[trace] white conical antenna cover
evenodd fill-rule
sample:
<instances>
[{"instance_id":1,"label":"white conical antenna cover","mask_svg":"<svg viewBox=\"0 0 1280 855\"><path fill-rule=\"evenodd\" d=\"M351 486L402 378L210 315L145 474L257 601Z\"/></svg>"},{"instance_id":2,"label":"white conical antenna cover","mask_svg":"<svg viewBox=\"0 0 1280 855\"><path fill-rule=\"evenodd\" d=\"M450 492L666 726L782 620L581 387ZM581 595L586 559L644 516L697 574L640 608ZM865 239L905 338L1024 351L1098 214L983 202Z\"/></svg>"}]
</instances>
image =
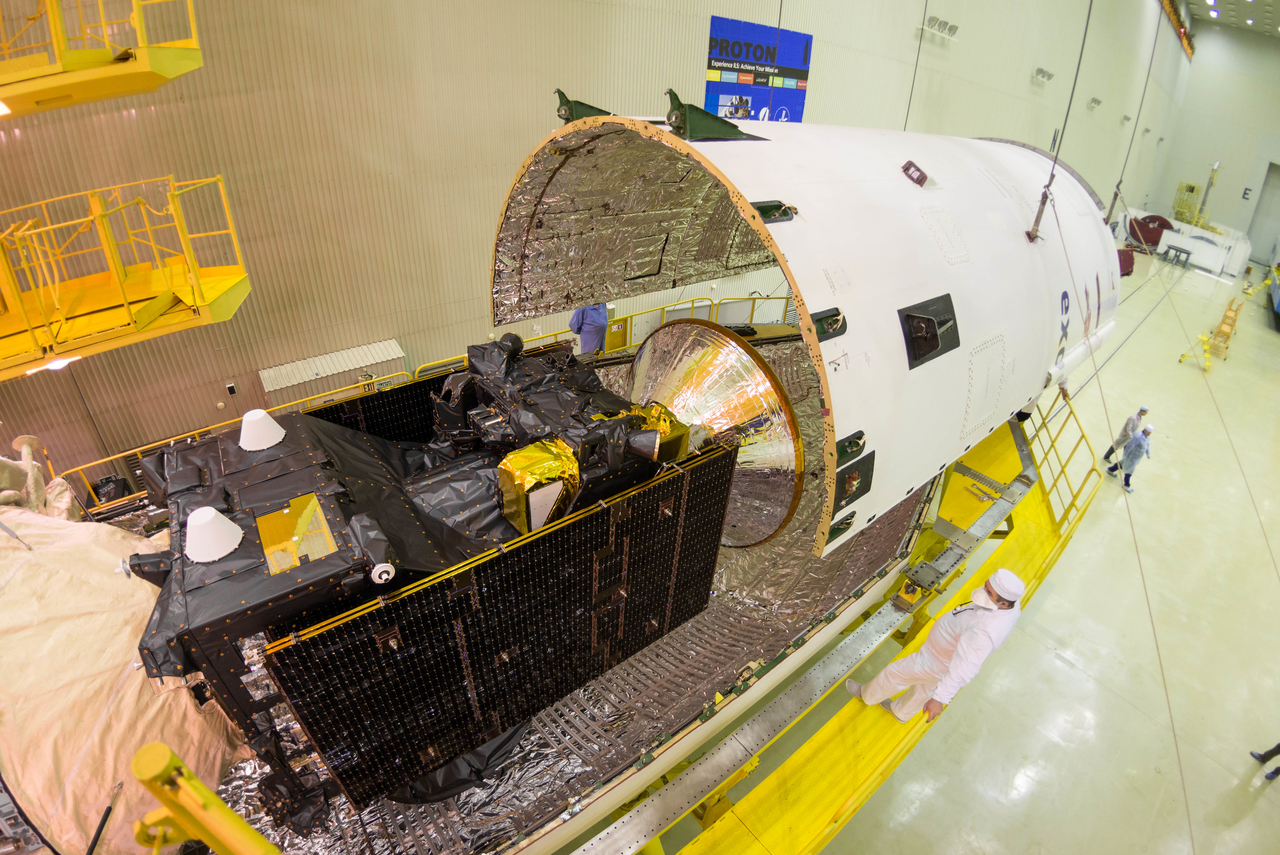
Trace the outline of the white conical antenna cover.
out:
<instances>
[{"instance_id":1,"label":"white conical antenna cover","mask_svg":"<svg viewBox=\"0 0 1280 855\"><path fill-rule=\"evenodd\" d=\"M252 409L242 417L242 424L238 444L244 451L259 451L267 449L279 443L285 436L285 431L264 409Z\"/></svg>"},{"instance_id":2,"label":"white conical antenna cover","mask_svg":"<svg viewBox=\"0 0 1280 855\"><path fill-rule=\"evenodd\" d=\"M188 517L185 531L184 550L186 557L193 561L204 563L215 561L229 555L238 545L243 537L243 531L238 525L211 507L204 507L194 510Z\"/></svg>"}]
</instances>

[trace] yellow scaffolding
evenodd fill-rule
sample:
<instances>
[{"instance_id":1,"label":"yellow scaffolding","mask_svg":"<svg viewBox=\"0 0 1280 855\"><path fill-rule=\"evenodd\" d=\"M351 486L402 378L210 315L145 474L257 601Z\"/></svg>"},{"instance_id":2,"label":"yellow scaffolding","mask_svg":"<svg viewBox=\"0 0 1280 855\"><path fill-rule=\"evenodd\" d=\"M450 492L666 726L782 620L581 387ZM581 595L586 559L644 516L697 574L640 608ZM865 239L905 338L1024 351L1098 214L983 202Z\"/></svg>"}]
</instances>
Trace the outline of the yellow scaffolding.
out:
<instances>
[{"instance_id":1,"label":"yellow scaffolding","mask_svg":"<svg viewBox=\"0 0 1280 855\"><path fill-rule=\"evenodd\" d=\"M221 177L181 182L170 176L63 196L0 212L0 381L160 335L230 319L251 290Z\"/></svg>"},{"instance_id":2,"label":"yellow scaffolding","mask_svg":"<svg viewBox=\"0 0 1280 855\"><path fill-rule=\"evenodd\" d=\"M202 59L192 0L40 0L34 14L24 14L31 4L17 0L0 0L0 118L17 117L74 105L154 91L176 77L201 67ZM5 28L4 20L18 22Z\"/></svg>"}]
</instances>

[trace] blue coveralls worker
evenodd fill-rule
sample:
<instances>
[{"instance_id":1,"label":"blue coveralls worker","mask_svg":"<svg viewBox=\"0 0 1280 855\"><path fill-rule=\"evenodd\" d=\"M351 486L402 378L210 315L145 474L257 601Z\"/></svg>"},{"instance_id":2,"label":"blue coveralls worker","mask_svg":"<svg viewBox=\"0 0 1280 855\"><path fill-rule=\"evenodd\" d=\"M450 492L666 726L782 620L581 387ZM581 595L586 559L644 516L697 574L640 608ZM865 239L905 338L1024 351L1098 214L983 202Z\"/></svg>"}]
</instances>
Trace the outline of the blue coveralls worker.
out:
<instances>
[{"instance_id":1,"label":"blue coveralls worker","mask_svg":"<svg viewBox=\"0 0 1280 855\"><path fill-rule=\"evenodd\" d=\"M1124 474L1124 489L1132 494L1131 477L1139 462L1145 457L1150 458L1149 439L1154 429L1153 425L1147 424L1140 433L1136 434L1126 445L1121 460L1109 467L1107 471L1112 477L1116 477L1117 469L1123 468Z\"/></svg>"},{"instance_id":2,"label":"blue coveralls worker","mask_svg":"<svg viewBox=\"0 0 1280 855\"><path fill-rule=\"evenodd\" d=\"M607 304L603 303L599 303L576 309L570 319L569 327L572 332L580 336L582 353L591 353L604 350L605 336L608 324Z\"/></svg>"}]
</instances>

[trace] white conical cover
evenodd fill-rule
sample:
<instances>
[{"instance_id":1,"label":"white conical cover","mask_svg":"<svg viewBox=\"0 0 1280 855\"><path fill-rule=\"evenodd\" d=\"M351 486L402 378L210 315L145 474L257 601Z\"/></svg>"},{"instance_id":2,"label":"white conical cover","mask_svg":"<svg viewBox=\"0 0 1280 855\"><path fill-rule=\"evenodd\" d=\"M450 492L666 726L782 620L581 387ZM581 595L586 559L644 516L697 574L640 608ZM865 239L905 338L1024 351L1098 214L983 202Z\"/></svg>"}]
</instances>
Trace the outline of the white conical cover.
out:
<instances>
[{"instance_id":1,"label":"white conical cover","mask_svg":"<svg viewBox=\"0 0 1280 855\"><path fill-rule=\"evenodd\" d=\"M258 451L267 449L279 443L285 436L285 431L264 409L252 409L242 417L242 424L238 444L244 451Z\"/></svg>"},{"instance_id":2,"label":"white conical cover","mask_svg":"<svg viewBox=\"0 0 1280 855\"><path fill-rule=\"evenodd\" d=\"M203 563L212 562L224 557L234 551L243 537L243 531L238 525L211 507L202 507L193 511L187 518L184 542L184 553L190 560Z\"/></svg>"}]
</instances>

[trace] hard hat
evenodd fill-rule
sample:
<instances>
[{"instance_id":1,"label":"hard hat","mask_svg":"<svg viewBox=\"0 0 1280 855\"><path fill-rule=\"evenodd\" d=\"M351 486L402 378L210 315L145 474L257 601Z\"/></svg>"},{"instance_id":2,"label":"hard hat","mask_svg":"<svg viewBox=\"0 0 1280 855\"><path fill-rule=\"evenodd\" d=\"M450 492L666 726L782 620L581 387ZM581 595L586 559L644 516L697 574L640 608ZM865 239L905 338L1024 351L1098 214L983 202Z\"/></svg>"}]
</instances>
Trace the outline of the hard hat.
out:
<instances>
[{"instance_id":1,"label":"hard hat","mask_svg":"<svg viewBox=\"0 0 1280 855\"><path fill-rule=\"evenodd\" d=\"M1010 570L1003 568L996 570L987 580L998 595L1004 599L1013 602L1017 601L1025 594L1025 585L1021 579Z\"/></svg>"}]
</instances>

